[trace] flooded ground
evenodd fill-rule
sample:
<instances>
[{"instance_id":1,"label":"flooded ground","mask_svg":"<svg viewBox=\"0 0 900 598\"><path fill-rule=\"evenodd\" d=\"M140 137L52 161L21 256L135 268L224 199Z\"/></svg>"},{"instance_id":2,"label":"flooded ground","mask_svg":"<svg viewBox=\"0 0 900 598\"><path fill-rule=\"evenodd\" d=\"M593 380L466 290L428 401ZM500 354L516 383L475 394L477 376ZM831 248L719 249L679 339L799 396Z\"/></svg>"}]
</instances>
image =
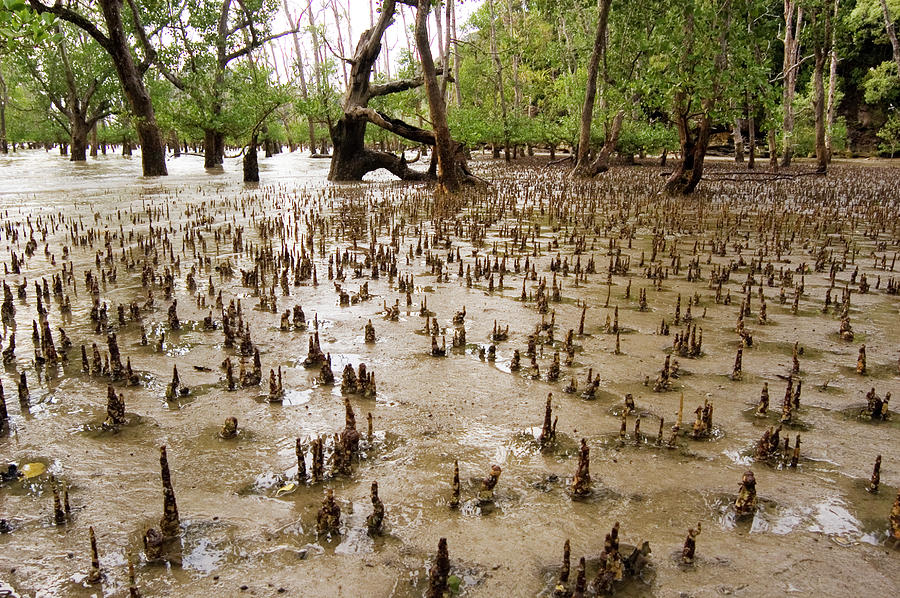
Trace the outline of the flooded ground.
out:
<instances>
[{"instance_id":1,"label":"flooded ground","mask_svg":"<svg viewBox=\"0 0 900 598\"><path fill-rule=\"evenodd\" d=\"M0 536L0 587L25 596L126 596L130 560L143 596L423 596L439 538L448 538L453 594L472 596L552 596L568 538L573 566L585 555L590 585L606 535L618 520L622 545L650 542L650 565L616 591L625 596L896 595L900 576L900 554L888 539L888 517L900 483L900 418L872 419L865 394L896 393L900 369L896 257L900 208L896 169L835 166L828 177L735 183L728 166L713 167L704 193L685 200L659 196L662 168L616 168L595 183L575 186L553 167L474 161L475 170L495 185L474 193L458 213L435 204L428 189L380 179L353 186L326 183L328 162L288 154L261 161L261 186L244 186L234 160L223 173L206 173L198 156L169 160L169 178L140 180L138 160L111 156L79 166L39 151L0 159L4 277L13 294L16 349L1 375L10 419L0 440L0 461L17 464L29 477L0 484L0 515L9 529ZM350 474L331 475L332 436L346 426L341 371L363 363L375 377L377 396L348 395L362 439ZM129 358L139 384L112 383L124 399L127 424L104 431L109 375L82 372L81 346L107 356L107 331L116 332L122 361ZM262 364L262 384L230 390L220 364L229 356L238 372L240 346L225 347L223 308L236 300ZM165 445L179 514L178 555L166 562L150 560L141 538L164 512L158 447ZM61 326L72 341L67 364L37 364L31 321L40 322L35 284L45 279L51 290L42 300L58 352ZM780 432L791 448L758 461L757 442L780 422L787 381L803 393ZM326 480L297 479L296 438L308 449L315 437L323 437ZM317 515L326 489L332 489L342 514L339 535L316 534ZM733 503L747 469L755 474L760 505L750 517L737 517ZM582 437L590 449L591 492L584 498L570 492ZM333 386L320 382L320 367L303 367L315 332L337 378ZM382 536L367 535L371 482L377 481L386 512ZM69 521L55 526L51 474L69 495ZM557 423L556 441L541 449L539 441L548 392ZM710 429L691 439L694 410L708 401L714 407ZM96 533L103 581L89 586L91 525ZM503 468L492 502L477 499L492 464ZM682 542L700 521L695 564L681 563ZM107 305L108 325L97 325L87 271L97 280L97 306ZM167 401L174 364L190 394ZM269 372L281 368L283 400L269 401ZM883 455L880 490L866 492L876 455ZM460 470L460 507L450 508L455 459ZM282 329L281 313L302 305L303 317ZM239 422L235 439L217 435L229 415ZM755 415L764 382L772 403L766 416ZM673 346L695 324L702 344ZM170 326L168 286L177 302L178 331ZM683 395L685 416L678 435L671 431ZM636 404L620 434L626 393ZM656 383L668 355L676 375ZM845 307L854 339L839 335ZM866 372L856 373L859 348L866 344ZM802 441L796 467L789 466L797 433ZM371 319L377 340L366 344L364 327ZM29 388L20 401L16 389L23 371ZM589 374L597 379L593 398L585 397ZM741 372L733 376L736 353L743 343ZM432 356L432 338L446 349L446 356ZM555 352L560 360L558 381L550 380ZM491 340L495 322L509 338ZM352 298L341 306L335 282ZM4 327L4 350L14 329Z\"/></svg>"}]
</instances>

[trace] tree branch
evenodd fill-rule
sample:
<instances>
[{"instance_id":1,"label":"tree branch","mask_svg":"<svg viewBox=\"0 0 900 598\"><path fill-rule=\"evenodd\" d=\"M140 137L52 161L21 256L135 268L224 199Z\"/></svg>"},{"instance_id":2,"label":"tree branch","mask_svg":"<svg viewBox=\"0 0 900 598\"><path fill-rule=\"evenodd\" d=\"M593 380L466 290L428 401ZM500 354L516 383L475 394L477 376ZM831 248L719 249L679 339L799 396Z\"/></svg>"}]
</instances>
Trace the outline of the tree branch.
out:
<instances>
[{"instance_id":1,"label":"tree branch","mask_svg":"<svg viewBox=\"0 0 900 598\"><path fill-rule=\"evenodd\" d=\"M433 131L424 130L409 124L401 120L393 118L383 113L367 107L356 106L350 109L347 114L354 117L364 118L371 123L397 135L416 142L428 145L435 145L435 137Z\"/></svg>"},{"instance_id":2,"label":"tree branch","mask_svg":"<svg viewBox=\"0 0 900 598\"><path fill-rule=\"evenodd\" d=\"M382 84L372 84L369 89L368 97L371 98L400 92L422 86L424 82L422 74L412 78L393 81ZM436 75L442 75L444 70L441 66L436 69ZM448 82L454 82L453 78L448 76Z\"/></svg>"},{"instance_id":3,"label":"tree branch","mask_svg":"<svg viewBox=\"0 0 900 598\"><path fill-rule=\"evenodd\" d=\"M292 29L257 39L254 43L253 41L245 47L226 55L224 60L226 64L232 60L250 53L259 47L270 41L298 32L298 29Z\"/></svg>"},{"instance_id":4,"label":"tree branch","mask_svg":"<svg viewBox=\"0 0 900 598\"><path fill-rule=\"evenodd\" d=\"M52 14L76 26L84 31L98 42L105 50L109 51L112 46L112 42L108 36L101 32L99 28L83 16L68 8L62 6L59 0L52 6L45 5L38 0L28 0L30 6L32 10L39 14L47 13Z\"/></svg>"}]
</instances>

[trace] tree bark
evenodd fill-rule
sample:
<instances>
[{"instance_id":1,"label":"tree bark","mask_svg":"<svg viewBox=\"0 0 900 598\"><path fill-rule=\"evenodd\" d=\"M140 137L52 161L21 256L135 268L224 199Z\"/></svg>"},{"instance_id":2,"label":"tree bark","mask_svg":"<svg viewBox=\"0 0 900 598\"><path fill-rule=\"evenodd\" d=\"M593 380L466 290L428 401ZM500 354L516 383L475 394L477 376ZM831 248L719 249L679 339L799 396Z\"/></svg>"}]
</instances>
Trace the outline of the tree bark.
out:
<instances>
[{"instance_id":1,"label":"tree bark","mask_svg":"<svg viewBox=\"0 0 900 598\"><path fill-rule=\"evenodd\" d=\"M509 135L507 109L504 86L503 83L502 62L500 60L496 42L496 34L494 4L493 0L488 0L490 20L490 49L496 73L502 119L504 139L504 157L506 162L510 162Z\"/></svg>"},{"instance_id":2,"label":"tree bark","mask_svg":"<svg viewBox=\"0 0 900 598\"><path fill-rule=\"evenodd\" d=\"M4 77L2 71L0 71L0 154L8 154L9 150L7 138L6 109L8 102L8 88Z\"/></svg>"},{"instance_id":3,"label":"tree bark","mask_svg":"<svg viewBox=\"0 0 900 598\"><path fill-rule=\"evenodd\" d=\"M369 122L419 144L434 145L435 141L434 133L413 126L367 107L373 97L394 93L422 85L424 81L421 77L378 85L370 85L370 78L373 66L380 52L382 35L393 19L396 5L395 0L384 0L380 15L374 27L362 33L353 56L350 74L350 83L342 103L343 115L330 129L333 150L329 174L329 181L360 181L366 173L383 168L404 180L427 180L428 174L410 169L402 153L399 157L387 152L371 150L364 147L365 128Z\"/></svg>"},{"instance_id":4,"label":"tree bark","mask_svg":"<svg viewBox=\"0 0 900 598\"><path fill-rule=\"evenodd\" d=\"M447 108L435 70L428 37L428 13L431 8L430 0L420 0L416 16L416 45L419 49L419 56L422 61L422 77L425 83L425 94L428 98L428 110L431 115L431 123L434 128L434 152L437 156L438 176L438 188L451 194L459 190L460 183L456 157L459 145L450 138L450 128L447 124Z\"/></svg>"},{"instance_id":5,"label":"tree bark","mask_svg":"<svg viewBox=\"0 0 900 598\"><path fill-rule=\"evenodd\" d=\"M825 140L826 153L828 162L830 163L833 155L833 145L832 140L835 115L835 102L838 60L836 50L835 36L832 29L832 34L830 42L830 61L826 111ZM833 22L837 23L838 16L839 0L834 0Z\"/></svg>"},{"instance_id":6,"label":"tree bark","mask_svg":"<svg viewBox=\"0 0 900 598\"><path fill-rule=\"evenodd\" d=\"M216 168L221 167L224 163L224 135L219 131L212 129L206 129L204 132L204 168Z\"/></svg>"},{"instance_id":7,"label":"tree bark","mask_svg":"<svg viewBox=\"0 0 900 598\"><path fill-rule=\"evenodd\" d=\"M109 46L107 50L111 56L126 97L132 109L135 126L142 152L142 168L144 176L162 176L167 175L164 144L156 119L151 99L143 81L143 74L135 63L131 53L130 43L126 34L121 13L123 4L122 0L98 0L107 26Z\"/></svg>"},{"instance_id":8,"label":"tree bark","mask_svg":"<svg viewBox=\"0 0 900 598\"><path fill-rule=\"evenodd\" d=\"M462 94L459 81L461 65L461 61L458 44L455 6L456 0L448 0L449 5L452 9L451 13L452 23L452 28L454 63L454 67L453 72L455 80L454 86L456 96L457 106L461 107L463 102Z\"/></svg>"},{"instance_id":9,"label":"tree bark","mask_svg":"<svg viewBox=\"0 0 900 598\"><path fill-rule=\"evenodd\" d=\"M77 162L82 162L87 160L87 143L90 127L84 120L82 116L73 112L70 122L71 136L71 142L70 161Z\"/></svg>"},{"instance_id":10,"label":"tree bark","mask_svg":"<svg viewBox=\"0 0 900 598\"><path fill-rule=\"evenodd\" d=\"M574 177L590 176L589 160L590 150L591 125L596 94L599 65L605 51L606 33L611 0L598 0L598 20L594 44L588 67L586 92L581 116L578 149L575 166L571 174Z\"/></svg>"},{"instance_id":11,"label":"tree bark","mask_svg":"<svg viewBox=\"0 0 900 598\"><path fill-rule=\"evenodd\" d=\"M756 144L755 118L752 113L748 115L748 170L755 170Z\"/></svg>"},{"instance_id":12,"label":"tree bark","mask_svg":"<svg viewBox=\"0 0 900 598\"><path fill-rule=\"evenodd\" d=\"M610 159L617 146L623 123L625 114L625 110L619 110L614 117L613 120L606 133L604 145L598 153L596 158L592 163L588 169L588 176L594 176L607 171L609 168Z\"/></svg>"},{"instance_id":13,"label":"tree bark","mask_svg":"<svg viewBox=\"0 0 900 598\"><path fill-rule=\"evenodd\" d=\"M770 169L773 172L777 172L779 167L777 152L776 135L774 128L770 127L767 133L768 147L769 151Z\"/></svg>"},{"instance_id":14,"label":"tree bark","mask_svg":"<svg viewBox=\"0 0 900 598\"><path fill-rule=\"evenodd\" d=\"M243 160L243 182L247 183L249 182L256 183L260 182L258 163L257 149L258 143L258 135L255 131L252 136L251 141L245 153Z\"/></svg>"},{"instance_id":15,"label":"tree bark","mask_svg":"<svg viewBox=\"0 0 900 598\"><path fill-rule=\"evenodd\" d=\"M741 119L736 116L733 126L733 138L735 146L735 154L734 158L737 163L744 163L744 149L743 138L741 128Z\"/></svg>"},{"instance_id":16,"label":"tree bark","mask_svg":"<svg viewBox=\"0 0 900 598\"><path fill-rule=\"evenodd\" d=\"M96 121L91 128L90 139L90 156L95 159L98 155L97 125Z\"/></svg>"},{"instance_id":17,"label":"tree bark","mask_svg":"<svg viewBox=\"0 0 900 598\"><path fill-rule=\"evenodd\" d=\"M898 71L898 77L900 77L900 45L895 28L895 23L891 21L887 5L886 0L880 0L885 24L886 32L891 43L892 47L893 58L896 64Z\"/></svg>"},{"instance_id":18,"label":"tree bark","mask_svg":"<svg viewBox=\"0 0 900 598\"><path fill-rule=\"evenodd\" d=\"M817 173L826 175L829 158L826 143L824 70L827 53L831 45L831 22L830 11L822 10L814 13L813 22L824 19L823 35L817 40L814 50L814 75L813 79L814 87L815 132L816 142Z\"/></svg>"},{"instance_id":19,"label":"tree bark","mask_svg":"<svg viewBox=\"0 0 900 598\"><path fill-rule=\"evenodd\" d=\"M691 118L686 109L678 110L676 125L679 135L682 159L665 184L665 188L668 193L684 195L692 193L702 178L703 168L711 130L710 120L704 106L704 112L698 118L697 128L691 128ZM686 101L683 92L676 92L676 105L686 106Z\"/></svg>"},{"instance_id":20,"label":"tree bark","mask_svg":"<svg viewBox=\"0 0 900 598\"><path fill-rule=\"evenodd\" d=\"M295 52L295 60L300 86L301 97L305 100L309 99L309 95L304 70L302 51L297 31L293 31L292 36ZM307 116L310 154L314 154L316 150L316 144L315 125L312 116ZM295 22L288 8L287 0L283 0L283 6L285 14L292 25ZM296 24L299 26L299 19Z\"/></svg>"},{"instance_id":21,"label":"tree bark","mask_svg":"<svg viewBox=\"0 0 900 598\"><path fill-rule=\"evenodd\" d=\"M783 118L782 125L783 133L782 166L789 167L793 156L793 140L794 118L793 104L799 67L799 39L802 28L803 10L796 0L784 0L785 37L784 42L783 75Z\"/></svg>"}]
</instances>

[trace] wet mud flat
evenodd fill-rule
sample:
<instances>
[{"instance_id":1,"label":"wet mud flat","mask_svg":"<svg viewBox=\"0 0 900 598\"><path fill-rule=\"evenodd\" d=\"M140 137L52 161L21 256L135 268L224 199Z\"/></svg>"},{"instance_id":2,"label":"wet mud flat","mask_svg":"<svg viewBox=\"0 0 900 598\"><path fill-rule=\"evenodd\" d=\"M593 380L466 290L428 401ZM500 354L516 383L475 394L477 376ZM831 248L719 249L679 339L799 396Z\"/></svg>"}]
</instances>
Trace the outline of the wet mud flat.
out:
<instances>
[{"instance_id":1,"label":"wet mud flat","mask_svg":"<svg viewBox=\"0 0 900 598\"><path fill-rule=\"evenodd\" d=\"M442 573L449 596L553 596L573 593L583 556L586 596L609 589L621 596L893 595L900 567L889 520L900 484L897 450L900 422L891 412L900 372L897 170L838 165L829 176L735 183L724 165L694 198L660 196L660 169L617 167L593 183L570 183L561 169L473 161L492 187L466 192L458 202L437 201L425 187L378 180L356 185L328 185L322 161L282 155L262 165L264 185L246 188L236 174L198 175L198 164L176 162L168 179L136 181L118 161L92 163L72 177L70 164L35 152L0 165L4 278L9 290L1 348L16 342L0 373L8 415L0 440L0 460L18 467L0 486L0 588L35 596L209 595L423 596L442 568L438 540L446 537L450 568ZM651 551L629 576L625 561L646 542ZM750 510L740 506L749 469L757 495ZM372 481L385 514L380 527L373 524ZM571 551L569 579L559 584L566 539ZM682 555L689 529L697 548L690 563ZM877 492L870 492L876 456L882 458ZM92 570L90 527L100 558ZM169 475L161 480L161 446Z\"/></svg>"}]
</instances>

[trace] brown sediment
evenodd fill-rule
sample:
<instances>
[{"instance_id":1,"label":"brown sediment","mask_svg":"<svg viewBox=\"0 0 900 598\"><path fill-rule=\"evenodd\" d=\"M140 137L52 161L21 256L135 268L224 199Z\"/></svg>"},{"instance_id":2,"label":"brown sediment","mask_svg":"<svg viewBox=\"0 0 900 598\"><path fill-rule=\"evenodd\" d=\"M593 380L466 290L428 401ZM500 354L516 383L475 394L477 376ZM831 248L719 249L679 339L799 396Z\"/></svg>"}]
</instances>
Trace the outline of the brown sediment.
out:
<instances>
[{"instance_id":1,"label":"brown sediment","mask_svg":"<svg viewBox=\"0 0 900 598\"><path fill-rule=\"evenodd\" d=\"M325 494L322 505L317 515L317 533L320 535L336 535L340 533L340 521L341 509L334 499L333 489L327 488Z\"/></svg>"},{"instance_id":2,"label":"brown sediment","mask_svg":"<svg viewBox=\"0 0 900 598\"><path fill-rule=\"evenodd\" d=\"M736 512L738 516L747 516L756 512L757 504L756 483L754 474L751 470L747 470L742 477L739 492L734 504Z\"/></svg>"},{"instance_id":3,"label":"brown sediment","mask_svg":"<svg viewBox=\"0 0 900 598\"><path fill-rule=\"evenodd\" d=\"M440 538L436 557L429 571L429 584L424 598L444 598L449 591L448 580L450 569L449 557L446 538Z\"/></svg>"},{"instance_id":4,"label":"brown sediment","mask_svg":"<svg viewBox=\"0 0 900 598\"><path fill-rule=\"evenodd\" d=\"M882 459L882 455L878 455L875 460L873 470L867 489L871 493L877 493L879 489L880 481L880 472Z\"/></svg>"},{"instance_id":5,"label":"brown sediment","mask_svg":"<svg viewBox=\"0 0 900 598\"><path fill-rule=\"evenodd\" d=\"M585 439L582 439L579 451L579 457L577 469L573 479L571 489L573 496L578 497L588 496L591 490L591 479L589 471L590 460L589 457L590 451Z\"/></svg>"},{"instance_id":6,"label":"brown sediment","mask_svg":"<svg viewBox=\"0 0 900 598\"><path fill-rule=\"evenodd\" d=\"M369 535L379 535L382 531L383 521L385 512L383 504L378 495L378 486L377 481L373 481L371 487L371 500L373 507L373 513L367 517L366 522Z\"/></svg>"},{"instance_id":7,"label":"brown sediment","mask_svg":"<svg viewBox=\"0 0 900 598\"><path fill-rule=\"evenodd\" d=\"M681 559L684 564L692 564L695 558L696 542L696 538L701 532L701 522L698 522L696 528L689 529L683 546Z\"/></svg>"}]
</instances>

